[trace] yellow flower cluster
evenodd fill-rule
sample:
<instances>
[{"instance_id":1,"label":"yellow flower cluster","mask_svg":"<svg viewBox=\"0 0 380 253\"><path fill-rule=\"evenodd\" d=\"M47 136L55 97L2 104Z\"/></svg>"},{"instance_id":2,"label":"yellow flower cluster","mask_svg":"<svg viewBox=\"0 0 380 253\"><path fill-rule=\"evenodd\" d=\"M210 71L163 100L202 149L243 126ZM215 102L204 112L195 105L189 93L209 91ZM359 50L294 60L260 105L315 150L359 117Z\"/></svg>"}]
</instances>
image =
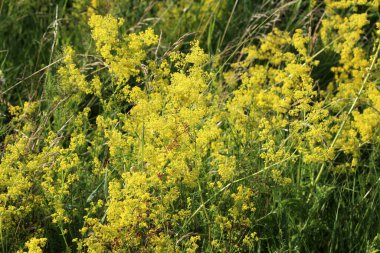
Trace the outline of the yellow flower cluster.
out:
<instances>
[{"instance_id":1,"label":"yellow flower cluster","mask_svg":"<svg viewBox=\"0 0 380 253\"><path fill-rule=\"evenodd\" d=\"M12 123L14 126L15 132L11 135L7 135L3 143L5 149L1 158L0 171L0 233L3 237L4 235L17 238L17 225L19 221L25 219L33 209L35 203L40 201L29 194L33 184L33 180L30 176L37 172L35 171L29 172L25 165L30 160L29 156L32 148L30 139L32 138L35 130L35 117L38 110L38 103L32 102L25 102L23 107L11 107L10 111L13 116ZM2 237L0 241L4 239Z\"/></svg>"},{"instance_id":2,"label":"yellow flower cluster","mask_svg":"<svg viewBox=\"0 0 380 253\"><path fill-rule=\"evenodd\" d=\"M77 90L88 91L87 84L85 77L76 66L73 58L74 52L72 48L71 47L67 47L64 52L64 57L63 61L65 65L66 66L59 68L58 73L61 77L60 85L62 90L67 93L73 90L73 89Z\"/></svg>"},{"instance_id":3,"label":"yellow flower cluster","mask_svg":"<svg viewBox=\"0 0 380 253\"><path fill-rule=\"evenodd\" d=\"M244 60L233 65L236 70L234 75L241 79L242 85L234 91L234 95L227 105L230 116L229 120L244 143L261 149L261 156L268 164L278 162L285 159L294 159L295 150L303 155L303 159L306 163L315 162L322 162L332 158L331 151L323 146L331 139L331 134L327 131L329 122L328 117L328 111L323 108L323 104L316 101L317 92L313 88L314 82L310 75L313 66L319 64L309 56L306 47L309 39L302 34L300 29L292 36L275 28L267 37L263 38L259 47L254 46L244 49L242 53L246 55ZM290 51L291 46L298 50L298 55ZM291 145L293 149L287 149Z\"/></svg>"},{"instance_id":4,"label":"yellow flower cluster","mask_svg":"<svg viewBox=\"0 0 380 253\"><path fill-rule=\"evenodd\" d=\"M210 237L213 252L224 252L226 248L229 248L236 252L251 250L258 238L255 232L254 233L251 229L254 219L254 215L257 210L252 201L254 194L252 188L240 185L234 190L226 190L219 201L219 205L225 203L231 207L225 212L221 210L215 205L211 205L210 210L210 217L212 224L214 230L220 230L220 236L213 235L211 239ZM243 241L243 246L238 243L242 238L246 238ZM240 228L242 229L235 229Z\"/></svg>"},{"instance_id":5,"label":"yellow flower cluster","mask_svg":"<svg viewBox=\"0 0 380 253\"><path fill-rule=\"evenodd\" d=\"M204 71L202 67L208 59L195 41L188 54L173 52L168 60L164 60L160 63L150 62L149 66L153 79L148 80L143 86L126 86L119 90L133 106L128 112L106 117L98 116L96 120L100 131L104 133L109 151L109 164L122 177L110 181L108 188L109 199L106 204L105 223L89 214L85 231L93 231L83 242L82 246L87 248L91 252L102 252L109 250L127 249L132 250L144 247L148 250L158 248L171 252L179 247L173 247L173 234L189 215L186 209L172 209L173 204L177 201L180 195L180 189L196 189L199 178L204 169L202 165L206 156L210 151L215 159L212 165L218 168L223 180L230 180L232 175L230 170L234 168L234 157L220 154L224 142L218 142L221 131L218 124L220 117L216 114L218 110L215 96L209 91L211 78L210 74ZM115 52L111 59L125 59L126 48L136 53L142 50L142 46L152 45L155 37L151 31L129 36L131 41ZM183 243L181 247L189 247L187 252L194 252L197 248L198 237L189 237L189 244ZM97 43L100 54L108 44L102 40ZM137 63L123 71L124 74L134 68ZM113 67L110 63L111 73L119 73ZM100 28L94 25L93 32L98 33ZM146 55L134 59L141 62ZM170 65L180 69L174 71L170 70ZM174 227L168 227L168 224L178 224ZM110 57L109 54L102 54L104 58ZM114 19L114 24L113 29L118 29ZM91 19L94 24L97 17ZM98 35L94 35L95 41Z\"/></svg>"},{"instance_id":6,"label":"yellow flower cluster","mask_svg":"<svg viewBox=\"0 0 380 253\"><path fill-rule=\"evenodd\" d=\"M133 34L125 35L120 38L118 28L123 24L124 20L122 19L116 19L109 16L104 17L99 15L92 15L89 21L89 24L92 29L92 36L96 43L97 49L103 58L105 63L109 68L110 72L115 75L118 84L119 83L128 82L129 78L139 74L142 62L146 57L146 52L145 48L154 45L158 42L158 36L155 35L152 29L148 29L144 32L137 34Z\"/></svg>"},{"instance_id":7,"label":"yellow flower cluster","mask_svg":"<svg viewBox=\"0 0 380 253\"><path fill-rule=\"evenodd\" d=\"M379 1L363 1L327 1L326 17L322 22L321 36L325 44L332 43L332 49L340 55L339 65L330 69L334 74L334 78L329 84L329 89L330 93L326 100L332 113L342 113L336 119L341 128L336 134L336 140L334 148L352 156L352 161L353 167L356 167L358 157L360 156L360 147L366 144L378 142L378 130L380 117L378 103L377 103L380 93L371 77L374 72L378 72L378 58L379 43L378 39L374 41L373 55L371 57L367 56L364 46L363 35L367 27L370 23L369 18L369 12L379 9ZM355 11L351 15L347 16L343 12L350 8ZM338 91L333 95L332 90Z\"/></svg>"},{"instance_id":8,"label":"yellow flower cluster","mask_svg":"<svg viewBox=\"0 0 380 253\"><path fill-rule=\"evenodd\" d=\"M327 16L322 22L321 37L325 44L333 49L340 57L338 65L331 68L334 75L326 92L317 90L317 84L311 77L311 72L319 63L307 50L309 39L298 28L292 36L275 28L271 33L261 40L259 47L251 46L242 50L243 60L232 65L233 70L224 74L227 84L233 87L240 81L240 86L234 90L233 95L227 106L230 116L229 120L236 131L235 133L247 145L251 145L256 149L261 148L261 156L269 165L284 160L292 160L299 154L305 163L321 163L334 160L338 152L343 151L347 155L351 155L352 164L356 164L362 144L378 142L378 129L380 117L377 101L378 101L379 91L369 77L376 69L377 53L371 58L367 57L361 43L364 27L369 23L367 13L354 13L348 16L338 11L354 4L347 1L327 1ZM378 3L362 1L364 3L354 3L365 5L371 10ZM374 47L378 47L377 41Z\"/></svg>"},{"instance_id":9,"label":"yellow flower cluster","mask_svg":"<svg viewBox=\"0 0 380 253\"><path fill-rule=\"evenodd\" d=\"M47 240L47 238L31 238L27 243L26 241L25 245L28 249L27 253L43 253L43 249L46 244ZM24 252L20 250L16 252L18 253L22 253Z\"/></svg>"}]
</instances>

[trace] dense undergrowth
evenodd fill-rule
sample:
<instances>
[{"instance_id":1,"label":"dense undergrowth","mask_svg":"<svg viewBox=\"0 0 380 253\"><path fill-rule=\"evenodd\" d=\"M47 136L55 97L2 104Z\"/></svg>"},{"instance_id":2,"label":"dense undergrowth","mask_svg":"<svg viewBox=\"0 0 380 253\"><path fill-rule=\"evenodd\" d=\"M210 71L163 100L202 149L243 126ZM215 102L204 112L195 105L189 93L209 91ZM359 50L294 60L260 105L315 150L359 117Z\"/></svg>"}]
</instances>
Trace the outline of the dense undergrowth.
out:
<instances>
[{"instance_id":1,"label":"dense undergrowth","mask_svg":"<svg viewBox=\"0 0 380 253\"><path fill-rule=\"evenodd\" d=\"M168 0L14 1L0 2L0 127L1 151L0 178L0 252L380 252L380 79L379 58L380 40L379 2L362 0L320 1L219 0L179 1Z\"/></svg>"}]
</instances>

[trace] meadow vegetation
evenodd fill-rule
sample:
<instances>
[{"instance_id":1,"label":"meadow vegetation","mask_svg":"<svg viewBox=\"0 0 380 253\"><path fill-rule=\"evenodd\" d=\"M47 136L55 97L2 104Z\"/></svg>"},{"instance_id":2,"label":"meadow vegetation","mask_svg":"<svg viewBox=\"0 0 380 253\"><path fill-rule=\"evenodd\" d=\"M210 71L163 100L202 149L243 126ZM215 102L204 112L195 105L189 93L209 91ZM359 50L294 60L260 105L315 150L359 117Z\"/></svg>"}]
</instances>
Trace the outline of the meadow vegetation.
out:
<instances>
[{"instance_id":1,"label":"meadow vegetation","mask_svg":"<svg viewBox=\"0 0 380 253\"><path fill-rule=\"evenodd\" d=\"M380 252L380 17L378 0L273 1L269 0L119 0L3 0L0 6L0 252L309 252Z\"/></svg>"}]
</instances>

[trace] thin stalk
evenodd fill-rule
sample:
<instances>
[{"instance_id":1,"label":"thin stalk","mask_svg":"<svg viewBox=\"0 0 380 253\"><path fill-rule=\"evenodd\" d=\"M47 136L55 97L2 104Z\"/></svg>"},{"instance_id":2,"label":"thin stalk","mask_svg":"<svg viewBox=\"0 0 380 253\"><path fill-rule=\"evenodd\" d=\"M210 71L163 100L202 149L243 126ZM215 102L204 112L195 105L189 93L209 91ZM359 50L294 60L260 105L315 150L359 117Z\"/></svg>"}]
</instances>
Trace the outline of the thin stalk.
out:
<instances>
[{"instance_id":1,"label":"thin stalk","mask_svg":"<svg viewBox=\"0 0 380 253\"><path fill-rule=\"evenodd\" d=\"M14 88L26 80L47 69L58 63L63 60L63 57L46 66L37 71L20 81L15 84L4 91L3 91L1 95L5 94L6 93Z\"/></svg>"},{"instance_id":2,"label":"thin stalk","mask_svg":"<svg viewBox=\"0 0 380 253\"><path fill-rule=\"evenodd\" d=\"M0 216L0 238L2 246L2 252L6 252L5 249L3 234L2 223L2 219Z\"/></svg>"},{"instance_id":3,"label":"thin stalk","mask_svg":"<svg viewBox=\"0 0 380 253\"><path fill-rule=\"evenodd\" d=\"M236 9L238 2L238 0L235 0L235 2L232 10L230 15L225 29L221 40L220 45L221 46L223 45L224 39L230 24L234 13Z\"/></svg>"}]
</instances>

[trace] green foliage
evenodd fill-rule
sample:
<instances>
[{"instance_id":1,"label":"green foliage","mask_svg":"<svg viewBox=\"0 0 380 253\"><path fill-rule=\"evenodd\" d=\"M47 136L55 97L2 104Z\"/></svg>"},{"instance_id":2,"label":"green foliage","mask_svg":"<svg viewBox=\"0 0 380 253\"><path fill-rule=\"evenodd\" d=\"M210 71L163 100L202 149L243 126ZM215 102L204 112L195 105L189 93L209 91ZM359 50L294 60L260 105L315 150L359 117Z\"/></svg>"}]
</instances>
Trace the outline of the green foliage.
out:
<instances>
[{"instance_id":1,"label":"green foliage","mask_svg":"<svg viewBox=\"0 0 380 253\"><path fill-rule=\"evenodd\" d=\"M380 252L380 117L379 64L380 38L379 5L378 1L224 1L216 0L182 1L127 0L29 1L4 1L0 3L0 99L1 103L0 196L0 252L304 252Z\"/></svg>"}]
</instances>

